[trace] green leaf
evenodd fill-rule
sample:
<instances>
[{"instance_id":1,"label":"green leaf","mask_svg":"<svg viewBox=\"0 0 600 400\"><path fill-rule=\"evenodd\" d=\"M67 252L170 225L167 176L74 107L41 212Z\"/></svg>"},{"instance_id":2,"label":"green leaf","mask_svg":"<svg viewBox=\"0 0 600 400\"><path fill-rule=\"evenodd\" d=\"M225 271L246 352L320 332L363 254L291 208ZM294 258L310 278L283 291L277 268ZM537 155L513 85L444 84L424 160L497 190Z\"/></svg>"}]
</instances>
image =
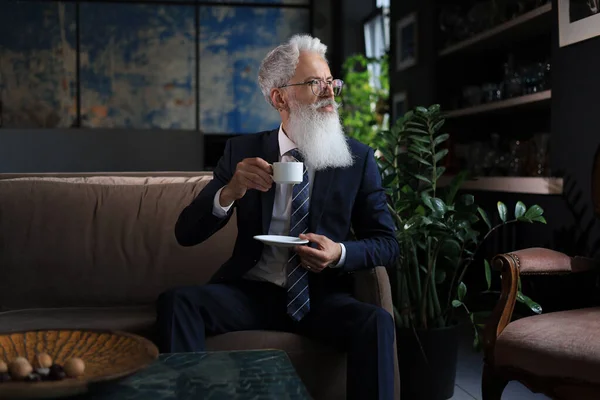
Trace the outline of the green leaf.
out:
<instances>
[{"instance_id":1,"label":"green leaf","mask_svg":"<svg viewBox=\"0 0 600 400\"><path fill-rule=\"evenodd\" d=\"M506 222L507 218L507 208L505 204L503 202L499 201L497 202L497 206L500 218L503 222Z\"/></svg>"},{"instance_id":2,"label":"green leaf","mask_svg":"<svg viewBox=\"0 0 600 400\"><path fill-rule=\"evenodd\" d=\"M531 311L537 314L541 314L542 313L542 309L540 305L527 296L520 292L518 292L517 295L517 300L522 303L526 305Z\"/></svg>"},{"instance_id":3,"label":"green leaf","mask_svg":"<svg viewBox=\"0 0 600 400\"><path fill-rule=\"evenodd\" d=\"M464 170L452 178L450 183L446 198L446 203L449 204L453 203L455 198L456 194L460 188L460 187L468 175L468 171Z\"/></svg>"},{"instance_id":4,"label":"green leaf","mask_svg":"<svg viewBox=\"0 0 600 400\"><path fill-rule=\"evenodd\" d=\"M463 300L466 294L467 290L467 288L464 282L460 282L459 286L458 287L458 298L461 302Z\"/></svg>"},{"instance_id":5,"label":"green leaf","mask_svg":"<svg viewBox=\"0 0 600 400\"><path fill-rule=\"evenodd\" d=\"M444 282L446 278L446 271L445 271L442 269L436 269L435 276L435 282L436 284L440 284Z\"/></svg>"},{"instance_id":6,"label":"green leaf","mask_svg":"<svg viewBox=\"0 0 600 400\"><path fill-rule=\"evenodd\" d=\"M544 224L546 224L547 223L544 217L542 216L537 216L539 217L535 217L531 219L533 221L540 222Z\"/></svg>"},{"instance_id":7,"label":"green leaf","mask_svg":"<svg viewBox=\"0 0 600 400\"><path fill-rule=\"evenodd\" d=\"M405 131L413 133L417 133L427 135L429 135L429 132L425 131L425 130L409 126L405 128Z\"/></svg>"},{"instance_id":8,"label":"green leaf","mask_svg":"<svg viewBox=\"0 0 600 400\"><path fill-rule=\"evenodd\" d=\"M441 253L451 257L457 257L460 255L461 247L459 243L455 240L453 239L449 239L444 242L441 247Z\"/></svg>"},{"instance_id":9,"label":"green leaf","mask_svg":"<svg viewBox=\"0 0 600 400\"><path fill-rule=\"evenodd\" d=\"M418 143L414 143L410 145L409 148L411 150L415 153L421 153L419 152L425 153L429 153L429 149Z\"/></svg>"},{"instance_id":10,"label":"green leaf","mask_svg":"<svg viewBox=\"0 0 600 400\"><path fill-rule=\"evenodd\" d=\"M423 143L429 144L430 142L428 137L424 137L416 135L410 135L409 138L415 141ZM427 134L428 134L427 132L423 131L424 132Z\"/></svg>"},{"instance_id":11,"label":"green leaf","mask_svg":"<svg viewBox=\"0 0 600 400\"><path fill-rule=\"evenodd\" d=\"M534 220L534 218L541 216L544 212L544 211L541 207L537 205L534 205L531 207L525 212L524 217L529 219Z\"/></svg>"},{"instance_id":12,"label":"green leaf","mask_svg":"<svg viewBox=\"0 0 600 400\"><path fill-rule=\"evenodd\" d=\"M435 154L434 158L436 162L438 162L444 157L448 154L449 150L448 149L444 149L439 152Z\"/></svg>"},{"instance_id":13,"label":"green leaf","mask_svg":"<svg viewBox=\"0 0 600 400\"><path fill-rule=\"evenodd\" d=\"M434 141L434 145L437 146L447 140L450 136L449 134L444 134L437 136Z\"/></svg>"},{"instance_id":14,"label":"green leaf","mask_svg":"<svg viewBox=\"0 0 600 400\"><path fill-rule=\"evenodd\" d=\"M463 303L461 301L457 300L453 300L452 302L452 306L455 308L461 307Z\"/></svg>"},{"instance_id":15,"label":"green leaf","mask_svg":"<svg viewBox=\"0 0 600 400\"><path fill-rule=\"evenodd\" d=\"M414 176L418 179L427 183L432 184L431 180L424 176L419 174L415 174Z\"/></svg>"},{"instance_id":16,"label":"green leaf","mask_svg":"<svg viewBox=\"0 0 600 400\"><path fill-rule=\"evenodd\" d=\"M393 183L397 176L394 174L392 174L385 177L382 182L382 186L384 187L388 187Z\"/></svg>"},{"instance_id":17,"label":"green leaf","mask_svg":"<svg viewBox=\"0 0 600 400\"><path fill-rule=\"evenodd\" d=\"M420 113L423 113L424 114L428 112L428 111L425 107L421 106L419 106L415 108L416 111Z\"/></svg>"},{"instance_id":18,"label":"green leaf","mask_svg":"<svg viewBox=\"0 0 600 400\"><path fill-rule=\"evenodd\" d=\"M445 120L439 120L433 127L433 131L435 132L439 131L444 124Z\"/></svg>"},{"instance_id":19,"label":"green leaf","mask_svg":"<svg viewBox=\"0 0 600 400\"><path fill-rule=\"evenodd\" d=\"M438 167L436 172L436 176L438 179L443 175L446 170L446 168L444 167Z\"/></svg>"},{"instance_id":20,"label":"green leaf","mask_svg":"<svg viewBox=\"0 0 600 400\"><path fill-rule=\"evenodd\" d=\"M523 216L525 214L526 208L526 207L523 202L519 201L516 203L515 210L515 218L519 218Z\"/></svg>"},{"instance_id":21,"label":"green leaf","mask_svg":"<svg viewBox=\"0 0 600 400\"><path fill-rule=\"evenodd\" d=\"M488 261L484 259L485 275L487 286L487 290L489 290L491 286L491 278L492 280L491 271L491 267Z\"/></svg>"},{"instance_id":22,"label":"green leaf","mask_svg":"<svg viewBox=\"0 0 600 400\"><path fill-rule=\"evenodd\" d=\"M424 159L418 156L414 155L412 155L411 158L412 158L423 164L427 166L432 166L432 164Z\"/></svg>"},{"instance_id":23,"label":"green leaf","mask_svg":"<svg viewBox=\"0 0 600 400\"><path fill-rule=\"evenodd\" d=\"M424 192L421 193L421 198L424 204L433 211L435 211L432 204L431 197L428 193Z\"/></svg>"},{"instance_id":24,"label":"green leaf","mask_svg":"<svg viewBox=\"0 0 600 400\"><path fill-rule=\"evenodd\" d=\"M434 211L441 216L442 216L446 213L447 209L447 207L445 203L439 198L431 198L432 203Z\"/></svg>"},{"instance_id":25,"label":"green leaf","mask_svg":"<svg viewBox=\"0 0 600 400\"><path fill-rule=\"evenodd\" d=\"M480 215L490 230L492 227L492 226L487 214L482 208L478 207L477 211L478 211Z\"/></svg>"}]
</instances>

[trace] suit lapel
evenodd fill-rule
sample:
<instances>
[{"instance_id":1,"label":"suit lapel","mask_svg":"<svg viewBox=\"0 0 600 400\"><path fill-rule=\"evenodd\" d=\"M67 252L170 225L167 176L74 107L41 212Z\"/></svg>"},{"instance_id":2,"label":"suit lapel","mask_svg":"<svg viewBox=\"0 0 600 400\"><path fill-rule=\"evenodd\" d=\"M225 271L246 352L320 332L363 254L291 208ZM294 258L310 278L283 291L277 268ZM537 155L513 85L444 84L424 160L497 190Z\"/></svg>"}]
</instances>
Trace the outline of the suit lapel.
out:
<instances>
[{"instance_id":1,"label":"suit lapel","mask_svg":"<svg viewBox=\"0 0 600 400\"><path fill-rule=\"evenodd\" d=\"M275 185L274 183L267 193L261 192L261 202L262 224L262 233L267 235L271 221L275 195ZM279 160L279 154L278 129L277 129L270 132L263 140L263 154L266 161L271 164Z\"/></svg>"},{"instance_id":2,"label":"suit lapel","mask_svg":"<svg viewBox=\"0 0 600 400\"><path fill-rule=\"evenodd\" d=\"M309 216L310 220L309 225L309 231L313 233L317 233L320 221L331 190L333 180L335 173L335 169L329 168L315 173L314 180L310 202Z\"/></svg>"}]
</instances>

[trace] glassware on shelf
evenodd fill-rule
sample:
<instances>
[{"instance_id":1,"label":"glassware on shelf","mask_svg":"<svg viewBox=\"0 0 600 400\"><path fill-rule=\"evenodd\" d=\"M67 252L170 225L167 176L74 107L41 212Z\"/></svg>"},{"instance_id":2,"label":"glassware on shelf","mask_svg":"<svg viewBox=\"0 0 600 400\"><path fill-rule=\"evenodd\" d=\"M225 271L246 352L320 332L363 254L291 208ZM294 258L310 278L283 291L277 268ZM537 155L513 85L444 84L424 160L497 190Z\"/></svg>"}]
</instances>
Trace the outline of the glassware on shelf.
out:
<instances>
[{"instance_id":1,"label":"glassware on shelf","mask_svg":"<svg viewBox=\"0 0 600 400\"><path fill-rule=\"evenodd\" d=\"M472 86L467 86L463 88L463 98L467 106L473 106L481 104L482 98L482 90L479 86L471 85Z\"/></svg>"},{"instance_id":2,"label":"glassware on shelf","mask_svg":"<svg viewBox=\"0 0 600 400\"><path fill-rule=\"evenodd\" d=\"M484 167L484 158L487 148L487 144L480 141L469 144L469 153L465 160L466 160L466 169L471 172L475 176L483 176L485 172Z\"/></svg>"},{"instance_id":3,"label":"glassware on shelf","mask_svg":"<svg viewBox=\"0 0 600 400\"><path fill-rule=\"evenodd\" d=\"M501 148L501 141L499 133L492 133L490 136L490 143L484 156L483 168L484 168L486 176L502 176L506 175L507 165L507 158Z\"/></svg>"},{"instance_id":4,"label":"glassware on shelf","mask_svg":"<svg viewBox=\"0 0 600 400\"><path fill-rule=\"evenodd\" d=\"M550 176L549 165L549 142L550 136L546 133L539 134L536 134L530 142L529 156L528 171L528 175L533 176Z\"/></svg>"},{"instance_id":5,"label":"glassware on shelf","mask_svg":"<svg viewBox=\"0 0 600 400\"><path fill-rule=\"evenodd\" d=\"M519 140L511 140L509 143L508 169L507 174L509 176L522 176L524 168L524 162L523 157L526 144Z\"/></svg>"},{"instance_id":6,"label":"glassware on shelf","mask_svg":"<svg viewBox=\"0 0 600 400\"><path fill-rule=\"evenodd\" d=\"M498 101L502 99L502 93L503 93L501 85L494 83L487 83L482 86L482 97L484 103L488 103Z\"/></svg>"},{"instance_id":7,"label":"glassware on shelf","mask_svg":"<svg viewBox=\"0 0 600 400\"><path fill-rule=\"evenodd\" d=\"M511 54L508 59L504 66L504 82L503 80L504 94L505 98L510 98L520 96L522 92L522 78L515 68L514 63L514 56Z\"/></svg>"}]
</instances>

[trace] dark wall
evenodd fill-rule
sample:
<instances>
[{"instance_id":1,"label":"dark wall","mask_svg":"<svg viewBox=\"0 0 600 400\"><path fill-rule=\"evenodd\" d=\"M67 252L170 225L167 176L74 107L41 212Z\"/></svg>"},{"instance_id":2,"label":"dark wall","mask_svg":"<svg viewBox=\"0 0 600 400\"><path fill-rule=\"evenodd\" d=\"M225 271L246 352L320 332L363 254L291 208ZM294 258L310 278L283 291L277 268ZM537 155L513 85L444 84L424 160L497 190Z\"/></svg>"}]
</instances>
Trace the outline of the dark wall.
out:
<instances>
[{"instance_id":1,"label":"dark wall","mask_svg":"<svg viewBox=\"0 0 600 400\"><path fill-rule=\"evenodd\" d=\"M358 53L364 53L365 49L363 23L368 16L375 10L375 0L344 0L341 14L342 18L342 26L340 31L342 39L342 46L341 44L342 56L344 59Z\"/></svg>"},{"instance_id":2,"label":"dark wall","mask_svg":"<svg viewBox=\"0 0 600 400\"><path fill-rule=\"evenodd\" d=\"M43 172L92 172L139 171L199 171L203 169L204 161L203 135L195 131L161 130L137 130L99 129L47 129L25 130L0 129L0 173Z\"/></svg>"},{"instance_id":3,"label":"dark wall","mask_svg":"<svg viewBox=\"0 0 600 400\"><path fill-rule=\"evenodd\" d=\"M593 210L591 187L592 181L592 170L594 157L600 145L600 124L598 118L600 104L600 37L596 37L586 41L555 49L552 106L552 162L555 169L562 171L569 185L565 194L567 200L577 208L579 230L589 235L587 242L590 251L594 254L600 253L597 242L600 237L600 226Z\"/></svg>"},{"instance_id":4,"label":"dark wall","mask_svg":"<svg viewBox=\"0 0 600 400\"><path fill-rule=\"evenodd\" d=\"M407 96L406 104L410 108L420 105L428 105L435 101L435 65L436 55L434 43L435 37L434 23L435 19L435 9L433 0L408 0L404 1L391 1L390 44L391 51L390 64L390 99L396 93L405 91ZM417 64L403 71L396 71L396 37L395 22L414 11L417 13Z\"/></svg>"}]
</instances>

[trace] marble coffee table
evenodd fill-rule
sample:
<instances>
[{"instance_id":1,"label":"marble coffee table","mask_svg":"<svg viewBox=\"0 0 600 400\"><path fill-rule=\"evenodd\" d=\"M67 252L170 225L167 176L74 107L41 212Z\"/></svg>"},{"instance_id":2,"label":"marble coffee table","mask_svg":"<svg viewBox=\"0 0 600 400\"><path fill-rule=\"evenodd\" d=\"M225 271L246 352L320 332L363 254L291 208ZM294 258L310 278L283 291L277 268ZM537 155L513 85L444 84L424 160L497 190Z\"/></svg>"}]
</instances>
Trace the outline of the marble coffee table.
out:
<instances>
[{"instance_id":1,"label":"marble coffee table","mask_svg":"<svg viewBox=\"0 0 600 400\"><path fill-rule=\"evenodd\" d=\"M202 399L206 400L237 399L268 399L291 400L311 398L284 351L276 350L252 350L248 351L223 351L217 352L161 354L156 362L138 373L118 382L91 388L90 392L82 396L77 396L77 399L93 400L167 400Z\"/></svg>"}]
</instances>

